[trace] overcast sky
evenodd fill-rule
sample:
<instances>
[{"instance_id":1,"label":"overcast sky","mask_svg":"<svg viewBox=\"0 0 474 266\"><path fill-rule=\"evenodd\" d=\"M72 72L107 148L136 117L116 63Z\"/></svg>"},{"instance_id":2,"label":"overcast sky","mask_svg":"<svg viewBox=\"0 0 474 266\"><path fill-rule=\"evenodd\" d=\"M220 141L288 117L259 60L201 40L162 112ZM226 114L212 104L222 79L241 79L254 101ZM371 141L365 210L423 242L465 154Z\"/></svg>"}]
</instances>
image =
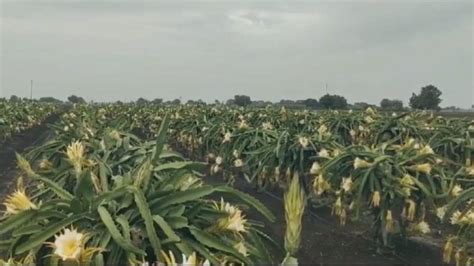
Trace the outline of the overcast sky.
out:
<instances>
[{"instance_id":1,"label":"overcast sky","mask_svg":"<svg viewBox=\"0 0 474 266\"><path fill-rule=\"evenodd\" d=\"M230 98L235 94L246 94L257 100L269 100L318 98L327 92L344 95L350 102L364 101L378 104L383 97L401 99L406 104L412 92L417 91L424 85L433 84L443 91L443 106L452 105L467 107L474 103L473 66L473 4L469 1L347 1L343 2L293 1L170 1L163 2L118 1L1 1L1 79L0 98L12 95L29 96L30 79L34 80L34 97L53 96L63 99L72 94L77 94L89 100L102 101L144 98L223 100Z\"/></svg>"}]
</instances>

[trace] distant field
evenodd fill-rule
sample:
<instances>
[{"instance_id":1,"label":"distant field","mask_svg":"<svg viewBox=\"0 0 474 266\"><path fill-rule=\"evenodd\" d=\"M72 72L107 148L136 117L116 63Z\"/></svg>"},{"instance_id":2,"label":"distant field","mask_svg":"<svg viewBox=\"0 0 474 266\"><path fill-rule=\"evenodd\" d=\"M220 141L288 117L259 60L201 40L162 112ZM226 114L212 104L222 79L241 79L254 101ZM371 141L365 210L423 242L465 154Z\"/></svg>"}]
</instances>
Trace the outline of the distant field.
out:
<instances>
[{"instance_id":1,"label":"distant field","mask_svg":"<svg viewBox=\"0 0 474 266\"><path fill-rule=\"evenodd\" d=\"M438 114L443 116L445 117L462 118L470 118L474 119L474 112L439 112Z\"/></svg>"}]
</instances>

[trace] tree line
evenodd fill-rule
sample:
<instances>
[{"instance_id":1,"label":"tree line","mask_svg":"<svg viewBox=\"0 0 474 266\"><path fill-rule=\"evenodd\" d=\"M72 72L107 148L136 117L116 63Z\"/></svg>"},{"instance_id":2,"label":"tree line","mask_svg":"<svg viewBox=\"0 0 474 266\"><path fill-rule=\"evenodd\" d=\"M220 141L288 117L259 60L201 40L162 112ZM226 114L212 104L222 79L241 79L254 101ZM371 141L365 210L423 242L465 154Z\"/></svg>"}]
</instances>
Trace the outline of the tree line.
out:
<instances>
[{"instance_id":1,"label":"tree line","mask_svg":"<svg viewBox=\"0 0 474 266\"><path fill-rule=\"evenodd\" d=\"M301 100L292 100L284 99L277 103L265 101L252 101L251 97L246 95L235 95L234 98L230 99L225 102L226 105L245 106L256 106L279 105L297 108L322 109L364 109L377 106L363 102L357 102L350 105L345 97L340 95L325 94L318 99L313 98L309 98ZM421 88L418 94L413 93L409 100L409 105L412 109L431 110L439 110L441 101L442 92L436 87L432 85L428 85ZM402 101L398 99L393 99L383 98L379 105L381 109L388 110L402 110L405 108ZM177 99L166 101L160 98L155 99L151 101L141 97L134 102L139 105L154 104L164 104L177 105L181 104L181 100ZM72 95L67 98L69 103L78 104L86 103L85 99L76 95ZM52 97L41 97L38 101L42 102L61 103L62 101ZM190 100L186 102L187 104L206 105L205 101L200 100ZM27 98L22 99L18 96L12 95L9 100L13 102L28 100ZM217 99L214 104L221 104Z\"/></svg>"},{"instance_id":2,"label":"tree line","mask_svg":"<svg viewBox=\"0 0 474 266\"><path fill-rule=\"evenodd\" d=\"M346 109L350 108L357 109L365 109L369 107L374 107L376 106L363 102L357 102L353 104L349 104L345 97L338 95L325 94L318 99L310 98L303 100L282 100L277 104L285 106L296 107L303 107L313 109ZM421 87L419 94L413 93L409 101L409 105L412 109L431 110L439 110L440 108L441 98L442 92L436 87L432 85ZM253 102L249 96L243 95L235 95L233 99L229 100L225 103L229 105L246 106L257 103L258 104L266 104L266 102ZM380 103L380 108L386 110L402 110L405 108L401 100L384 98Z\"/></svg>"}]
</instances>

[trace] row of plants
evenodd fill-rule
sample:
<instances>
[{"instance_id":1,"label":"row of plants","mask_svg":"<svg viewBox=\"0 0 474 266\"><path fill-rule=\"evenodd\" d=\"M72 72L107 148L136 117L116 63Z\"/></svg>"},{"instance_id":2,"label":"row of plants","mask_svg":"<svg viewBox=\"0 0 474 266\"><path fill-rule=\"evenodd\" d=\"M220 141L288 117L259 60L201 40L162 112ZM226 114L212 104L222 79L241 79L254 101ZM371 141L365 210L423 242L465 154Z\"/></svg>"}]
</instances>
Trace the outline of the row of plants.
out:
<instances>
[{"instance_id":1,"label":"row of plants","mask_svg":"<svg viewBox=\"0 0 474 266\"><path fill-rule=\"evenodd\" d=\"M3 141L11 137L12 134L17 133L38 125L48 117L58 110L58 106L53 104L33 102L4 102L0 101L0 141Z\"/></svg>"},{"instance_id":2,"label":"row of plants","mask_svg":"<svg viewBox=\"0 0 474 266\"><path fill-rule=\"evenodd\" d=\"M300 220L307 199L311 206L330 206L342 225L349 221L370 216L373 220L374 236L381 247L391 246L391 238L396 235L431 234L431 227L443 223L452 226L444 234L446 238L443 254L446 262L454 260L460 265L472 263L473 253L473 227L474 223L473 190L474 171L472 153L473 147L474 123L466 119L448 119L427 113L382 114L370 109L364 112L326 112L290 111L283 109L238 109L226 107L172 106L163 107L151 105L143 106L115 104L91 107L82 105L64 116L55 127L58 142L69 143L73 140L92 141L105 134L121 140L124 146L132 140L120 136L121 132L132 132L151 140L160 136L160 128L169 113L169 125L167 132L171 137L173 146L180 147L196 158L204 158L211 174L221 174L230 182L240 176L261 189L277 185L289 189L285 198L285 208L287 212L287 238L285 246L288 253L287 261L292 262L299 244ZM126 160L112 163L121 174ZM106 133L100 129L108 127L116 129ZM55 147L53 154L65 149L64 143L61 149ZM106 145L106 140L100 140L99 145ZM42 156L36 155L32 160L36 161Z\"/></svg>"},{"instance_id":3,"label":"row of plants","mask_svg":"<svg viewBox=\"0 0 474 266\"><path fill-rule=\"evenodd\" d=\"M53 139L29 152L25 157L18 155L18 165L21 173L16 190L6 197L4 204L6 210L0 219L0 253L8 265L42 263L50 265L115 265L127 263L133 265L213 265L233 263L251 264L273 261L268 249L273 245L278 246L261 230L264 223L249 218L244 213L251 208L256 210L266 219L273 222L274 216L267 208L251 196L227 186L208 186L201 178L207 165L186 160L166 144L166 135L170 128L170 120L164 113L153 141L142 140L129 132L130 127L119 120L110 119L113 113L107 113L103 108L91 106L78 106L66 114L52 127L57 133ZM126 117L131 115L124 110L120 115Z\"/></svg>"},{"instance_id":4,"label":"row of plants","mask_svg":"<svg viewBox=\"0 0 474 266\"><path fill-rule=\"evenodd\" d=\"M455 259L458 264L468 264L472 262L474 249L473 237L474 215L473 198L474 168L472 155L474 148L474 122L467 119L448 119L428 113L381 114L369 108L364 112L324 112L290 111L283 109L240 109L225 107L211 107L189 106L172 107L120 105L109 105L101 107L100 112L104 120L111 119L151 138L157 134L157 129L167 112L171 114L171 125L169 131L175 143L197 158L204 158L209 165L210 174L221 174L230 182L238 176L242 176L250 183L260 188L277 185L286 188L296 173L311 205L316 206L328 206L339 219L341 224L367 216L372 217L374 236L380 247L391 247L391 238L396 235L431 234L431 227L442 223L449 224L445 234L444 261L449 262Z\"/></svg>"}]
</instances>

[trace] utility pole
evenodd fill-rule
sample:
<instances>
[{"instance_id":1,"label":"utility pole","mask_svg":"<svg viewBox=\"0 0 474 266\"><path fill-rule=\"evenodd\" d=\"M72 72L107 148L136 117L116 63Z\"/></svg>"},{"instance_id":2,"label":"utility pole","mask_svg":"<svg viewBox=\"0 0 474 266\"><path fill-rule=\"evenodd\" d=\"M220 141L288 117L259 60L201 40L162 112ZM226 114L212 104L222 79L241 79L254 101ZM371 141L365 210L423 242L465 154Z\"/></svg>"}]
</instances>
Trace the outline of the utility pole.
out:
<instances>
[{"instance_id":1,"label":"utility pole","mask_svg":"<svg viewBox=\"0 0 474 266\"><path fill-rule=\"evenodd\" d=\"M33 94L33 80L31 80L30 85L30 100L32 100Z\"/></svg>"},{"instance_id":2,"label":"utility pole","mask_svg":"<svg viewBox=\"0 0 474 266\"><path fill-rule=\"evenodd\" d=\"M328 94L328 83L326 83L326 94Z\"/></svg>"}]
</instances>

